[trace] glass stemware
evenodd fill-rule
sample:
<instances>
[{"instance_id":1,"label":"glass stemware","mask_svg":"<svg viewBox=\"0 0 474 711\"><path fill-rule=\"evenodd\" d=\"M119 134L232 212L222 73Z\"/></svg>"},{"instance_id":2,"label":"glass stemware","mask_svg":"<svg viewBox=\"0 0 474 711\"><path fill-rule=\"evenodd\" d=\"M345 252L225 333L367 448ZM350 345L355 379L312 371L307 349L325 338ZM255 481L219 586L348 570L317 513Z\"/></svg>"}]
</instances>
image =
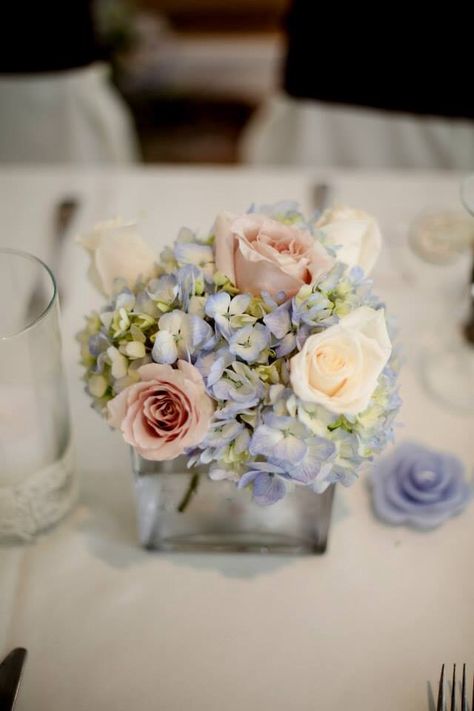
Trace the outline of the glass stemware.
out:
<instances>
[{"instance_id":1,"label":"glass stemware","mask_svg":"<svg viewBox=\"0 0 474 711\"><path fill-rule=\"evenodd\" d=\"M461 297L450 305L435 333L431 333L430 342L426 344L421 361L421 377L428 391L442 403L461 413L467 414L474 413L474 268L470 274L470 284L466 278L466 287L460 290ZM470 215L448 210L422 214L412 225L409 240L411 247L418 257L431 264L446 266L453 264L470 252L474 254L474 174L464 179L461 185L460 195L462 204ZM449 299L448 294L443 294L444 298Z\"/></svg>"}]
</instances>

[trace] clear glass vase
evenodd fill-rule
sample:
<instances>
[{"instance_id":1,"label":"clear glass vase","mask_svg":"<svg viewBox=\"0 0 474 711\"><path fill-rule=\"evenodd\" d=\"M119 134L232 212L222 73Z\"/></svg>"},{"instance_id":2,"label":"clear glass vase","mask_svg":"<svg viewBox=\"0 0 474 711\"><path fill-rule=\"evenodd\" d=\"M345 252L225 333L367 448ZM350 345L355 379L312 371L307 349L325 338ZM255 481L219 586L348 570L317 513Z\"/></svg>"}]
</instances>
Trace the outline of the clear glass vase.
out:
<instances>
[{"instance_id":1,"label":"clear glass vase","mask_svg":"<svg viewBox=\"0 0 474 711\"><path fill-rule=\"evenodd\" d=\"M298 554L319 554L325 552L327 546L334 492L334 485L321 494L316 494L305 487L297 486L280 501L270 506L260 506L253 501L249 491L237 489L233 482L211 480L205 469L197 471L187 469L185 457L168 462L156 462L145 460L132 449L131 451L136 493L140 542L146 549L170 552L236 552Z\"/></svg>"},{"instance_id":2,"label":"clear glass vase","mask_svg":"<svg viewBox=\"0 0 474 711\"><path fill-rule=\"evenodd\" d=\"M14 250L0 249L0 543L7 543L30 540L62 519L75 503L77 491L66 387L62 359L57 290L54 278L48 267L34 256Z\"/></svg>"}]
</instances>

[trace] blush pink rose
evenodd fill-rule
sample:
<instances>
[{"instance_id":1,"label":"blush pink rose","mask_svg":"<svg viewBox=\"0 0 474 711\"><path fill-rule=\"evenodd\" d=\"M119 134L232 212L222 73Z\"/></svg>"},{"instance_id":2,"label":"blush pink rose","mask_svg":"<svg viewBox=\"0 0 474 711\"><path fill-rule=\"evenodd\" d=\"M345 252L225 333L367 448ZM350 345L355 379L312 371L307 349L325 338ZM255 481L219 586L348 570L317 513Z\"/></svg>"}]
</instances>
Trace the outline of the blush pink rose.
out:
<instances>
[{"instance_id":1,"label":"blush pink rose","mask_svg":"<svg viewBox=\"0 0 474 711\"><path fill-rule=\"evenodd\" d=\"M217 218L214 229L215 237L215 252L216 268L230 279L240 291L258 295L264 290L273 295L282 290L290 297L297 293L302 285L314 283L318 277L330 270L334 263L333 259L324 248L309 232L283 224L264 215L256 214L247 214L239 217L226 213L220 213Z\"/></svg>"},{"instance_id":2,"label":"blush pink rose","mask_svg":"<svg viewBox=\"0 0 474 711\"><path fill-rule=\"evenodd\" d=\"M108 403L108 421L111 426L120 429L126 442L133 446L144 459L160 461L174 459L187 449L200 443L206 436L214 408L211 398L206 394L202 378L198 370L186 361L179 360L177 370L168 365L150 364L138 368L141 381L128 387Z\"/></svg>"}]
</instances>

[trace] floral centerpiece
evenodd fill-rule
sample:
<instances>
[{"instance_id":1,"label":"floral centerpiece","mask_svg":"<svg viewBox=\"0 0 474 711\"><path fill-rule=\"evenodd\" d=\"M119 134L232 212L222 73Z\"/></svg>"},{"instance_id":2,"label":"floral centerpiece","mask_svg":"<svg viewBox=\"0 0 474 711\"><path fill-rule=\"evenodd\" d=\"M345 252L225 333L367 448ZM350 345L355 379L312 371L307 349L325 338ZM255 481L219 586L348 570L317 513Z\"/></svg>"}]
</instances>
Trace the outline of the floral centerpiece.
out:
<instances>
[{"instance_id":1,"label":"floral centerpiece","mask_svg":"<svg viewBox=\"0 0 474 711\"><path fill-rule=\"evenodd\" d=\"M163 461L186 455L189 467L206 465L211 480L229 479L240 489L249 489L258 505L272 505L297 486L320 494L333 483L353 484L363 463L373 459L391 438L394 418L398 410L397 371L383 304L373 295L368 277L380 250L381 238L377 222L363 211L340 207L306 220L294 202L251 208L245 215L219 214L210 232L203 235L182 228L175 242L158 255L138 237L135 225L117 221L102 223L81 240L91 255L90 275L108 299L103 309L90 315L80 336L86 388L97 410L145 460Z\"/></svg>"}]
</instances>

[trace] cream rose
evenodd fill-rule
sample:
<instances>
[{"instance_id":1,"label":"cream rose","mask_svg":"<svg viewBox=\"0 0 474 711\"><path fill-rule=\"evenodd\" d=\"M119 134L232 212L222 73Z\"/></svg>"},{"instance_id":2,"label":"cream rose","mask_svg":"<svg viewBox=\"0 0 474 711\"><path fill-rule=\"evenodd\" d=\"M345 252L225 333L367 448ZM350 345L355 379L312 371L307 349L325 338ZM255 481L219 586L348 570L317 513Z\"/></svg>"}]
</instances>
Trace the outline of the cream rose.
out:
<instances>
[{"instance_id":1,"label":"cream rose","mask_svg":"<svg viewBox=\"0 0 474 711\"><path fill-rule=\"evenodd\" d=\"M328 244L337 248L337 259L351 267L360 266L366 274L370 273L376 262L380 252L382 239L378 224L374 217L364 211L347 207L336 207L325 211L317 223L316 226L324 232Z\"/></svg>"},{"instance_id":2,"label":"cream rose","mask_svg":"<svg viewBox=\"0 0 474 711\"><path fill-rule=\"evenodd\" d=\"M199 444L206 436L214 410L214 403L206 393L201 375L193 365L180 359L176 370L169 365L149 364L138 368L140 382L130 385L108 403L108 421L111 426L120 429L126 442L133 446L146 459L159 461L173 459L182 454L189 448Z\"/></svg>"},{"instance_id":3,"label":"cream rose","mask_svg":"<svg viewBox=\"0 0 474 711\"><path fill-rule=\"evenodd\" d=\"M311 284L321 275L330 270L334 262L323 246L308 232L283 224L264 215L256 214L247 214L239 217L226 213L222 213L217 217L214 229L215 237L215 258L217 270L225 274L242 292L258 295L264 290L273 295L282 290L290 297L297 293L303 284Z\"/></svg>"},{"instance_id":4,"label":"cream rose","mask_svg":"<svg viewBox=\"0 0 474 711\"><path fill-rule=\"evenodd\" d=\"M340 320L338 324L308 338L300 352L290 360L290 376L293 389L296 395L304 401L317 403L338 414L356 415L366 409L376 386L377 381L391 354L391 344L386 327L384 311L362 306Z\"/></svg>"},{"instance_id":5,"label":"cream rose","mask_svg":"<svg viewBox=\"0 0 474 711\"><path fill-rule=\"evenodd\" d=\"M106 296L110 296L113 291L114 279L119 278L125 279L129 287L133 287L138 277L149 278L155 273L156 254L143 240L137 233L136 226L132 223L126 223L119 219L100 223L95 226L91 233L78 237L78 242L90 252L91 260L89 271L89 276L93 284Z\"/></svg>"}]
</instances>

